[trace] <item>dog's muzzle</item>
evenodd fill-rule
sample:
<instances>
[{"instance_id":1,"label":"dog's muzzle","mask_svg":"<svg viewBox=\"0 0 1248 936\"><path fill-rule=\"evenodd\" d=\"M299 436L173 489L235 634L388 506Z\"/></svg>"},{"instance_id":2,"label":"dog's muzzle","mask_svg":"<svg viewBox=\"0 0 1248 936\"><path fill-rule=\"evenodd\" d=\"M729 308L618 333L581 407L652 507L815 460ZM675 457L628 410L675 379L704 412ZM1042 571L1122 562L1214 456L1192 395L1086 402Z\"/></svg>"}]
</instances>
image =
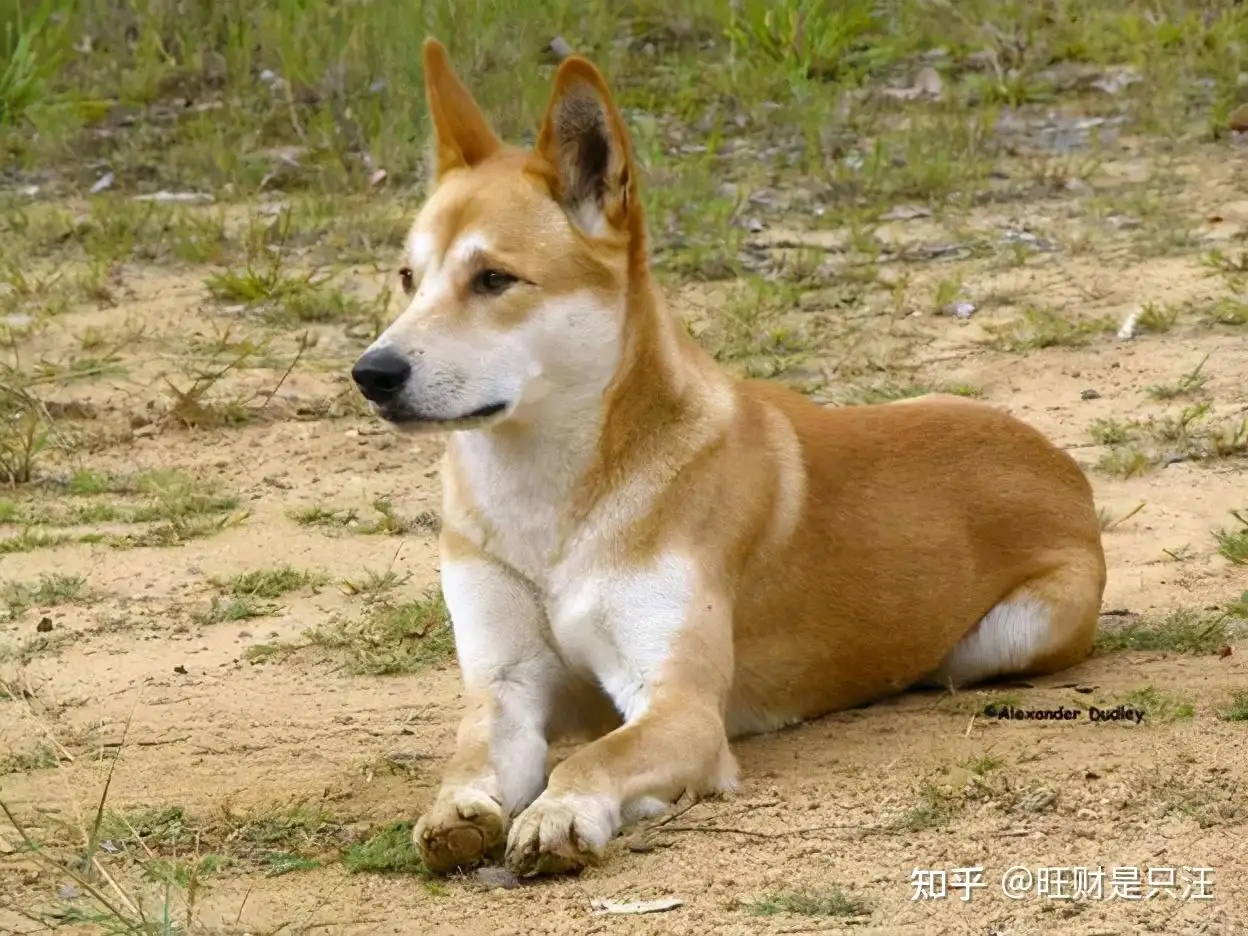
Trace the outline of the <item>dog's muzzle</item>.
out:
<instances>
[{"instance_id":1,"label":"dog's muzzle","mask_svg":"<svg viewBox=\"0 0 1248 936\"><path fill-rule=\"evenodd\" d=\"M387 348L381 348L368 351L358 359L350 374L363 396L370 401L379 405L383 405L393 400L400 392L411 374L411 366L402 356Z\"/></svg>"}]
</instances>

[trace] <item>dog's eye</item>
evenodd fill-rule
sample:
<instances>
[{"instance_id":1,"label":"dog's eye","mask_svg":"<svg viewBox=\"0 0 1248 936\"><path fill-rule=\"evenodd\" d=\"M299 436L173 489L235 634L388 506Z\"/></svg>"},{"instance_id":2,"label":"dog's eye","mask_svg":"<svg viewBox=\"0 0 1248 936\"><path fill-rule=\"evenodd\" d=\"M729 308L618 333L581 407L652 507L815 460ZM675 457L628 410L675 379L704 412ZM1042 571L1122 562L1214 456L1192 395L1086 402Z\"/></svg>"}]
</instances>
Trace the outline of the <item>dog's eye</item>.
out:
<instances>
[{"instance_id":1,"label":"dog's eye","mask_svg":"<svg viewBox=\"0 0 1248 936\"><path fill-rule=\"evenodd\" d=\"M410 267L402 267L399 271L401 285L404 293L410 296L413 292L414 286L413 272Z\"/></svg>"},{"instance_id":2,"label":"dog's eye","mask_svg":"<svg viewBox=\"0 0 1248 936\"><path fill-rule=\"evenodd\" d=\"M517 282L517 278L509 274L496 270L487 269L479 273L474 279L472 284L474 291L487 295L500 295Z\"/></svg>"}]
</instances>

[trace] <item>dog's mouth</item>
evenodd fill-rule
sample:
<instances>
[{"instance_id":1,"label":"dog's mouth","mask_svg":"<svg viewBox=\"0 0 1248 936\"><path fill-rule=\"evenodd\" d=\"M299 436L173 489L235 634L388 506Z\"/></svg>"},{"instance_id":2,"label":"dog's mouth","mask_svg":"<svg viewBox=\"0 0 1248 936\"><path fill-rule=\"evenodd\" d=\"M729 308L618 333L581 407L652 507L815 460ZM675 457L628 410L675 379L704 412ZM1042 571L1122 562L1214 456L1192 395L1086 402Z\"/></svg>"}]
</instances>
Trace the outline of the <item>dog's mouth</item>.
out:
<instances>
[{"instance_id":1,"label":"dog's mouth","mask_svg":"<svg viewBox=\"0 0 1248 936\"><path fill-rule=\"evenodd\" d=\"M400 406L382 405L374 407L380 417L398 429L413 431L444 431L476 428L487 423L494 417L506 411L509 405L504 402L493 402L456 416L448 417L424 413Z\"/></svg>"}]
</instances>

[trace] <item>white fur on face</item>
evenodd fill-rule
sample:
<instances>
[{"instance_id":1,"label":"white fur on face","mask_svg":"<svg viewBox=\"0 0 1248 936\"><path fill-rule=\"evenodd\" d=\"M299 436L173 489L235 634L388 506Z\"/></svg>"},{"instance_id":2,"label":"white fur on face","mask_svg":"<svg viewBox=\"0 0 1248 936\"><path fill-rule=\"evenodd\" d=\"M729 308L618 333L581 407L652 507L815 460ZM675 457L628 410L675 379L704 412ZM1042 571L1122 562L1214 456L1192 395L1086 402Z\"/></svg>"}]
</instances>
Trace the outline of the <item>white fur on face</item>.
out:
<instances>
[{"instance_id":1,"label":"white fur on face","mask_svg":"<svg viewBox=\"0 0 1248 936\"><path fill-rule=\"evenodd\" d=\"M554 298L538 306L522 324L503 330L484 322L454 321L431 314L456 298L453 293L459 268L474 254L490 250L490 239L480 231L468 231L460 235L439 262L430 235L417 232L410 237L408 252L416 288L408 306L374 343L373 348L389 348L407 359L413 370L407 384L387 415L449 422L485 407L501 403L506 408L499 418L535 419L541 415L550 399L563 391L577 392L588 384L601 394L618 362L623 310L605 308L597 296L588 290Z\"/></svg>"}]
</instances>

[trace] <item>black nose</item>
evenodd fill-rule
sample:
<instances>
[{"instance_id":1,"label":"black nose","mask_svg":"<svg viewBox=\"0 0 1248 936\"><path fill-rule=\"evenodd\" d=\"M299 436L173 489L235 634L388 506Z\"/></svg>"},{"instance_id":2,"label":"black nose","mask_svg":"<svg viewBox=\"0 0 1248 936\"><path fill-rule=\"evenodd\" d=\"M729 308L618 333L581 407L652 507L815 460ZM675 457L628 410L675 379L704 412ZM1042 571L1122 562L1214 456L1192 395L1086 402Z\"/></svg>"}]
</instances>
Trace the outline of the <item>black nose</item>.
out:
<instances>
[{"instance_id":1,"label":"black nose","mask_svg":"<svg viewBox=\"0 0 1248 936\"><path fill-rule=\"evenodd\" d=\"M367 352L355 364L351 373L354 380L365 398L376 403L386 402L397 394L411 374L411 367L405 359L393 351L385 348Z\"/></svg>"}]
</instances>

